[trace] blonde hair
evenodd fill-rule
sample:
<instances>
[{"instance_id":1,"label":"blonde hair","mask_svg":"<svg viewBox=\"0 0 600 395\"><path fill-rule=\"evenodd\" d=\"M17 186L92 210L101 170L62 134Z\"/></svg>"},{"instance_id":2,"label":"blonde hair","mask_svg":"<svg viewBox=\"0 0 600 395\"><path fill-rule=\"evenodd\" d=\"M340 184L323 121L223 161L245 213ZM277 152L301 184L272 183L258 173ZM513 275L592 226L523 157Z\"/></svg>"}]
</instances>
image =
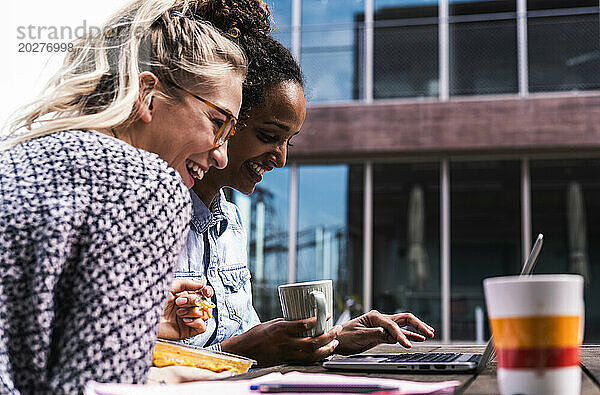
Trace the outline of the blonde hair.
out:
<instances>
[{"instance_id":1,"label":"blonde hair","mask_svg":"<svg viewBox=\"0 0 600 395\"><path fill-rule=\"evenodd\" d=\"M107 22L99 38L90 34L74 41L74 51L67 56L62 67L52 78L39 98L21 109L21 114L10 124L6 141L0 143L0 150L7 149L27 140L59 131L73 129L95 130L112 128L131 123L137 119L136 101L146 92L140 92L139 77L141 72L150 71L159 79L162 89L160 94L169 99L180 100L182 95L173 85L192 87L202 92L209 92L219 87L227 79L237 75L243 80L247 66L243 50L235 43L206 22L193 17L194 10L200 0L137 0L126 6Z\"/></svg>"}]
</instances>

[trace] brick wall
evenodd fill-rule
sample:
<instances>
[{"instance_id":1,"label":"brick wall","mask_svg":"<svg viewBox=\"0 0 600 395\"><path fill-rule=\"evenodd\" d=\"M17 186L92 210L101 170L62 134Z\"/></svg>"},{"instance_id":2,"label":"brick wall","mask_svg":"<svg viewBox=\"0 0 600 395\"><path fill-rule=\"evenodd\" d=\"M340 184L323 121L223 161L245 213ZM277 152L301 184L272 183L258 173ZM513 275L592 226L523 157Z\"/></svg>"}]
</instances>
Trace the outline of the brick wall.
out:
<instances>
[{"instance_id":1,"label":"brick wall","mask_svg":"<svg viewBox=\"0 0 600 395\"><path fill-rule=\"evenodd\" d=\"M327 106L321 105L309 107L306 120L300 134L294 138L294 146L290 151L290 159L310 159L346 157L392 156L400 154L415 155L424 153L437 154L500 152L528 152L594 150L600 148L600 95L572 95L566 94L562 96L500 99L492 100L461 100L445 102L358 104Z\"/></svg>"}]
</instances>

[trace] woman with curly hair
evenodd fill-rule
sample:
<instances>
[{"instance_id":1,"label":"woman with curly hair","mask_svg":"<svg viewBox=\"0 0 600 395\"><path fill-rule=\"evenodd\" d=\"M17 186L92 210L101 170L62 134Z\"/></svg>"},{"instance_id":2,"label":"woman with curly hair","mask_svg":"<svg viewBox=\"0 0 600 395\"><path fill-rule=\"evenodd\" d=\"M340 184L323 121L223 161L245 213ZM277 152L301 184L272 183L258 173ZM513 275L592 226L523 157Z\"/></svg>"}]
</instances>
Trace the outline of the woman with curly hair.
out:
<instances>
[{"instance_id":1,"label":"woman with curly hair","mask_svg":"<svg viewBox=\"0 0 600 395\"><path fill-rule=\"evenodd\" d=\"M198 279L208 282L215 290L213 301L216 305L214 316L205 323L199 310L184 304L186 297L181 298L182 307L172 312L177 318L177 326L161 325L158 336L175 339L187 338L186 343L240 354L256 359L263 366L284 362L311 362L319 360L335 352L348 353L359 352L383 342L399 343L410 347L410 340L420 341L433 336L433 329L411 314L384 315L374 311L359 317L316 338L300 338L295 335L315 326L315 318L297 321L272 320L261 324L252 304L250 281L246 251L247 236L237 207L225 199L222 188L230 187L246 194L252 193L265 172L285 166L290 139L300 131L306 112L306 106L303 93L304 80L297 62L286 48L269 36L271 29L269 12L264 2L255 0L207 0L195 11L197 16L209 21L222 30L233 36L246 52L248 60L248 74L243 86L243 96L239 130L231 139L228 151L230 162L226 168L206 173L192 190L193 213L190 232L176 273L176 277ZM400 328L405 325L414 326L421 334Z\"/></svg>"},{"instance_id":2,"label":"woman with curly hair","mask_svg":"<svg viewBox=\"0 0 600 395\"><path fill-rule=\"evenodd\" d=\"M433 336L433 329L409 313L386 315L372 311L315 338L297 337L297 334L315 326L316 318L294 321L277 319L261 323L253 307L246 249L247 237L238 207L225 199L222 188L230 187L245 194L251 194L264 173L284 166L292 138L299 132L305 117L306 109L303 93L303 79L298 65L287 49L270 37L261 37L255 41L260 44L247 51L250 66L244 86L241 116L245 125L230 140L228 149L229 163L225 169L212 169L196 184L191 192L194 210L191 230L176 273L176 277L201 279L208 282L215 290L214 302L217 306L214 316L206 324L208 331L184 341L193 345L204 346L246 356L257 360L261 366L293 362L309 363L320 360L334 352L346 354L361 352L380 343L400 343L410 348L410 340L420 341ZM194 308L181 308L175 313L180 317L182 330L192 330L201 315ZM407 325L416 328L420 334L401 328Z\"/></svg>"},{"instance_id":3,"label":"woman with curly hair","mask_svg":"<svg viewBox=\"0 0 600 395\"><path fill-rule=\"evenodd\" d=\"M225 169L212 169L196 184L191 192L193 211L191 229L176 273L176 277L199 279L208 283L214 288L214 315L206 323L207 330L203 333L202 313L196 308L183 306L172 313L179 318L177 327L162 325L158 336L175 339L189 336L185 343L235 353L256 359L261 366L290 362L315 362L335 352L346 354L360 352L383 342L402 344L410 348L410 340L420 341L433 336L433 329L411 314L385 315L372 311L315 338L302 338L296 336L317 324L315 318L297 321L273 320L262 324L253 308L246 249L247 237L238 207L226 200L221 188L230 187L245 194L251 194L265 172L285 166L290 141L300 130L306 114L306 106L303 91L304 80L299 65L288 50L267 34L270 30L268 14L261 1L208 0L196 13L222 30L234 35L246 53L249 65L248 72L243 88L240 128L230 141L228 149L229 163ZM401 328L406 325L416 328L421 334Z\"/></svg>"}]
</instances>

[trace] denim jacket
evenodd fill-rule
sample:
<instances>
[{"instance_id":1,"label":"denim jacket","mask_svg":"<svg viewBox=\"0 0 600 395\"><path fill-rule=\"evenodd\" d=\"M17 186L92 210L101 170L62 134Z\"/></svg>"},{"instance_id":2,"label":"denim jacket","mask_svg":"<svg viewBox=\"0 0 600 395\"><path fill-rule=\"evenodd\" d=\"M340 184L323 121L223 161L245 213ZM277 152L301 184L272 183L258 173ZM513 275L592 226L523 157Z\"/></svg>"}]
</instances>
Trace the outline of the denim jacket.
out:
<instances>
[{"instance_id":1,"label":"denim jacket","mask_svg":"<svg viewBox=\"0 0 600 395\"><path fill-rule=\"evenodd\" d=\"M185 246L179 260L176 274L177 278L187 277L199 280L205 280L215 291L212 301L216 306L212 312L213 317L207 321L207 329L204 333L182 341L185 343L219 350L221 341L244 332L261 322L252 305L250 274L247 264L247 235L242 223L241 215L237 206L226 200L223 191L213 200L209 210L194 192L190 191L193 208L190 230Z\"/></svg>"}]
</instances>

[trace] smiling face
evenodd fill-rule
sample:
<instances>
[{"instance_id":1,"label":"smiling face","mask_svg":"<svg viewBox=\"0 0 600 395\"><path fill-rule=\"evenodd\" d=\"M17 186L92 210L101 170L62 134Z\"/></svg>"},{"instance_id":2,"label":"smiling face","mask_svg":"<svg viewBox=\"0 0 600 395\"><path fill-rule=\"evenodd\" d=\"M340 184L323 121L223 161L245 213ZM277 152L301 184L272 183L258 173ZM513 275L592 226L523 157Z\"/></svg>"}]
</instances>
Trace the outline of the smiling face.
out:
<instances>
[{"instance_id":1,"label":"smiling face","mask_svg":"<svg viewBox=\"0 0 600 395\"><path fill-rule=\"evenodd\" d=\"M228 148L229 164L225 169L216 171L216 168L206 174L204 180L196 185L194 189L204 202L210 202L219 189L224 186L229 186L245 194L253 193L256 184L261 181L264 173L273 169L282 167L286 164L288 146L292 137L298 133L304 121L306 113L306 106L303 91L300 85L292 81L286 81L272 86L266 92L264 103L250 111L248 120L243 121L247 126L232 137Z\"/></svg>"},{"instance_id":2,"label":"smiling face","mask_svg":"<svg viewBox=\"0 0 600 395\"><path fill-rule=\"evenodd\" d=\"M211 166L221 169L227 165L227 143L213 149L213 141L220 127L227 117L189 94L182 91L182 99L175 103L157 95L153 97L151 109L147 108L150 117L145 119L143 114L141 124L138 131L131 136L133 145L157 154L179 173L186 187L192 188L195 180L201 180ZM242 76L232 74L229 78L223 78L224 83L220 84L213 92L199 92L190 87L185 87L195 94L223 109L228 111L237 116L241 103L241 96Z\"/></svg>"}]
</instances>

